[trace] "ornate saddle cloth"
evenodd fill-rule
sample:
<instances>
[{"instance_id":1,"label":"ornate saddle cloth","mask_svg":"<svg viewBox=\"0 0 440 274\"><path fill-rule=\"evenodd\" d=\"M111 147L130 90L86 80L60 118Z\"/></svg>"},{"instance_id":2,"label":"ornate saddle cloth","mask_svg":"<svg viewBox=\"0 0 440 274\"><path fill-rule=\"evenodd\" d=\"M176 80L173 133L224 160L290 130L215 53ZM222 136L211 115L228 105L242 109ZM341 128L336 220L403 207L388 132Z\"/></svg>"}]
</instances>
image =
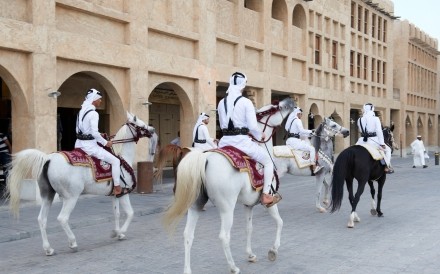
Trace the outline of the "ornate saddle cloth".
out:
<instances>
[{"instance_id":1,"label":"ornate saddle cloth","mask_svg":"<svg viewBox=\"0 0 440 274\"><path fill-rule=\"evenodd\" d=\"M108 181L112 179L111 166L110 164L106 162L90 156L85 153L84 151L78 148L73 149L75 150L69 151L59 151L60 154L63 155L70 164L76 166L84 166L92 168L92 173L94 177L95 181L99 182Z\"/></svg>"},{"instance_id":2,"label":"ornate saddle cloth","mask_svg":"<svg viewBox=\"0 0 440 274\"><path fill-rule=\"evenodd\" d=\"M252 159L243 152L235 147L229 146L224 146L226 147L210 150L210 151L219 153L223 155L228 159L232 166L239 170L241 172L248 172L249 178L252 186L257 192L263 187L264 183L264 178L263 165L259 163ZM278 190L278 184L277 187Z\"/></svg>"},{"instance_id":3,"label":"ornate saddle cloth","mask_svg":"<svg viewBox=\"0 0 440 274\"><path fill-rule=\"evenodd\" d=\"M362 146L367 149L370 154L374 160L380 160L384 158L385 156L384 152L371 145L367 144L355 144L361 146Z\"/></svg>"},{"instance_id":4,"label":"ornate saddle cloth","mask_svg":"<svg viewBox=\"0 0 440 274\"><path fill-rule=\"evenodd\" d=\"M300 169L308 167L311 165L310 153L307 151L293 149L290 147L286 145L287 146L275 146L273 149L274 156L281 158L294 158L296 162L297 165Z\"/></svg>"}]
</instances>

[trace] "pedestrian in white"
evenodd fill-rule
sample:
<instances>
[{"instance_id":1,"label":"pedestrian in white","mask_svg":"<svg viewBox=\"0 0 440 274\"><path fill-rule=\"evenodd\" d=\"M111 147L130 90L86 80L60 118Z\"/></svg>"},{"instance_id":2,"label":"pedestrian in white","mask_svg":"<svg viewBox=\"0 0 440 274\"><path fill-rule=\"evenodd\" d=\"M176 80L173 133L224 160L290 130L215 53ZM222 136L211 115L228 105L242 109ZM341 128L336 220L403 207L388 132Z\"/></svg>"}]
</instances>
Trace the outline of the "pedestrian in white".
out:
<instances>
[{"instance_id":1,"label":"pedestrian in white","mask_svg":"<svg viewBox=\"0 0 440 274\"><path fill-rule=\"evenodd\" d=\"M122 190L120 184L120 160L102 147L97 144L99 143L104 146L108 147L112 147L112 140L106 141L98 131L99 115L96 111L96 107L99 107L102 101L102 93L95 89L90 89L87 93L86 97L82 105L82 107L77 117L77 123L76 127L77 139L75 144L75 148L81 148L86 153L91 156L93 156L112 165L112 174L114 185L114 195L121 194Z\"/></svg>"},{"instance_id":2,"label":"pedestrian in white","mask_svg":"<svg viewBox=\"0 0 440 274\"><path fill-rule=\"evenodd\" d=\"M270 204L274 202L273 196L269 194L274 173L274 167L270 157L263 147L259 146L257 142L254 142L248 134L251 134L256 140L265 140L265 133L258 127L255 108L250 100L242 96L243 89L245 88L247 82L247 78L243 73L235 72L230 79L226 97L221 100L218 105L218 113L223 136L220 140L219 147L232 146L244 152L250 157L264 166L264 181L263 194L261 197L261 203L264 205Z\"/></svg>"},{"instance_id":3,"label":"pedestrian in white","mask_svg":"<svg viewBox=\"0 0 440 274\"><path fill-rule=\"evenodd\" d=\"M358 119L357 124L360 131L361 135L356 144L368 144L380 150L383 150L385 154L384 160L385 160L387 166L385 170L388 174L395 173L391 165L391 148L385 145L381 123L379 118L375 116L374 109L374 105L370 103L366 103L363 107L364 112L362 117Z\"/></svg>"},{"instance_id":4,"label":"pedestrian in white","mask_svg":"<svg viewBox=\"0 0 440 274\"><path fill-rule=\"evenodd\" d=\"M180 131L179 132L178 130L177 137L173 139L170 143L171 144L178 146L180 146Z\"/></svg>"},{"instance_id":5,"label":"pedestrian in white","mask_svg":"<svg viewBox=\"0 0 440 274\"><path fill-rule=\"evenodd\" d=\"M420 135L418 135L416 140L413 141L410 146L411 146L413 155L413 159L414 165L413 163L413 168L416 168L416 166L423 166L423 168L427 168L427 166L425 163L425 157L426 151L422 140L422 136Z\"/></svg>"},{"instance_id":6,"label":"pedestrian in white","mask_svg":"<svg viewBox=\"0 0 440 274\"><path fill-rule=\"evenodd\" d=\"M310 143L300 138L306 136L308 137L314 132L311 130L304 129L303 124L301 120L303 112L301 108L295 107L293 112L289 116L286 122L285 128L288 134L287 137L286 144L293 149L308 151L310 156L310 160L312 165L313 172L316 173L321 169L321 166L317 165L316 160L316 151L314 147Z\"/></svg>"},{"instance_id":7,"label":"pedestrian in white","mask_svg":"<svg viewBox=\"0 0 440 274\"><path fill-rule=\"evenodd\" d=\"M209 132L207 126L209 122L209 118L211 117L205 113L201 113L198 118L193 130L193 147L201 150L204 151L217 148L216 140L210 137Z\"/></svg>"}]
</instances>

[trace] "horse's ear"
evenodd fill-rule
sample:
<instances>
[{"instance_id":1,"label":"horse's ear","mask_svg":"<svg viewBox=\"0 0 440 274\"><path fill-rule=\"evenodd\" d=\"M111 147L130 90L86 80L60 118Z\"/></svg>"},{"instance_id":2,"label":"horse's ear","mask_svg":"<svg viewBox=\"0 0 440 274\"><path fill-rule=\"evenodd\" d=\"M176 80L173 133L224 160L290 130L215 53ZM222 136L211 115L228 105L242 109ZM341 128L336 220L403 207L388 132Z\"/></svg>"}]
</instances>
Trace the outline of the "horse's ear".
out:
<instances>
[{"instance_id":1,"label":"horse's ear","mask_svg":"<svg viewBox=\"0 0 440 274\"><path fill-rule=\"evenodd\" d=\"M133 119L133 115L129 112L127 110L127 120L130 121Z\"/></svg>"},{"instance_id":2,"label":"horse's ear","mask_svg":"<svg viewBox=\"0 0 440 274\"><path fill-rule=\"evenodd\" d=\"M394 129L394 123L391 123L390 129L391 133Z\"/></svg>"},{"instance_id":3,"label":"horse's ear","mask_svg":"<svg viewBox=\"0 0 440 274\"><path fill-rule=\"evenodd\" d=\"M137 120L136 114L133 118L134 122L138 121Z\"/></svg>"}]
</instances>

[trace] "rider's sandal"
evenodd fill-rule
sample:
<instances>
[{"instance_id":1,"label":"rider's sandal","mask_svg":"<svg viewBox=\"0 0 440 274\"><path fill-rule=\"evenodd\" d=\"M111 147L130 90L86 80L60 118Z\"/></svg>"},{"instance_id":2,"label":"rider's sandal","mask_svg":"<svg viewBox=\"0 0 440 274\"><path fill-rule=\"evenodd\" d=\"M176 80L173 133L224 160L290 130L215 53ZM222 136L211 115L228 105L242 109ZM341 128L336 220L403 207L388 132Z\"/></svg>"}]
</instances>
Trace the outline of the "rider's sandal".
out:
<instances>
[{"instance_id":1,"label":"rider's sandal","mask_svg":"<svg viewBox=\"0 0 440 274\"><path fill-rule=\"evenodd\" d=\"M268 208L271 207L281 201L282 197L278 192L273 195L273 199L272 203L267 204L263 204L264 206Z\"/></svg>"}]
</instances>

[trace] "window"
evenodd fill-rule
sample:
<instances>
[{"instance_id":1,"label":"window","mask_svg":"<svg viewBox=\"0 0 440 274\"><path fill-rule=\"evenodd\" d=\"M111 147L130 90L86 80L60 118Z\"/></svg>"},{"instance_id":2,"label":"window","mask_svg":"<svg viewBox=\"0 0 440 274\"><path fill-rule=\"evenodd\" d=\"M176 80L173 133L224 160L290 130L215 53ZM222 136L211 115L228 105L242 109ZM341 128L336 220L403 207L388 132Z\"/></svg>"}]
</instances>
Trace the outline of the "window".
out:
<instances>
[{"instance_id":1,"label":"window","mask_svg":"<svg viewBox=\"0 0 440 274\"><path fill-rule=\"evenodd\" d=\"M354 51L350 51L350 76L354 76Z\"/></svg>"},{"instance_id":2,"label":"window","mask_svg":"<svg viewBox=\"0 0 440 274\"><path fill-rule=\"evenodd\" d=\"M375 38L376 26L376 16L374 13L372 16L372 31L371 33L373 38Z\"/></svg>"},{"instance_id":3,"label":"window","mask_svg":"<svg viewBox=\"0 0 440 274\"><path fill-rule=\"evenodd\" d=\"M357 55L357 73L356 73L358 78L362 77L361 76L361 63L362 55L363 54L359 53Z\"/></svg>"},{"instance_id":4,"label":"window","mask_svg":"<svg viewBox=\"0 0 440 274\"><path fill-rule=\"evenodd\" d=\"M352 2L351 7L351 28L355 28L355 6L356 6L354 2Z\"/></svg>"},{"instance_id":5,"label":"window","mask_svg":"<svg viewBox=\"0 0 440 274\"><path fill-rule=\"evenodd\" d=\"M377 39L380 40L381 40L382 32L382 27L381 29L382 22L382 18L380 17L378 17L378 22L377 35Z\"/></svg>"},{"instance_id":6,"label":"window","mask_svg":"<svg viewBox=\"0 0 440 274\"><path fill-rule=\"evenodd\" d=\"M383 62L382 75L382 83L385 84L386 84L386 62Z\"/></svg>"},{"instance_id":7,"label":"window","mask_svg":"<svg viewBox=\"0 0 440 274\"><path fill-rule=\"evenodd\" d=\"M388 21L384 20L383 25L383 37L382 35L383 42L386 42L387 38L386 40L387 30L387 22Z\"/></svg>"},{"instance_id":8,"label":"window","mask_svg":"<svg viewBox=\"0 0 440 274\"><path fill-rule=\"evenodd\" d=\"M367 34L368 32L368 27L369 11L366 9L365 8L364 15L364 33Z\"/></svg>"},{"instance_id":9,"label":"window","mask_svg":"<svg viewBox=\"0 0 440 274\"><path fill-rule=\"evenodd\" d=\"M364 56L363 69L364 67L363 72L363 79L367 80L367 76L368 72L367 74L368 57L366 56Z\"/></svg>"},{"instance_id":10,"label":"window","mask_svg":"<svg viewBox=\"0 0 440 274\"><path fill-rule=\"evenodd\" d=\"M333 41L332 46L332 68L334 69L338 69L337 61L338 55L337 56L338 47L338 43L335 41Z\"/></svg>"},{"instance_id":11,"label":"window","mask_svg":"<svg viewBox=\"0 0 440 274\"><path fill-rule=\"evenodd\" d=\"M376 82L379 83L380 83L380 78L381 74L380 69L381 71L381 61L379 60L377 60L376 75Z\"/></svg>"},{"instance_id":12,"label":"window","mask_svg":"<svg viewBox=\"0 0 440 274\"><path fill-rule=\"evenodd\" d=\"M318 35L316 35L315 38L315 64L319 65L320 63L320 58L321 42L321 37Z\"/></svg>"},{"instance_id":13,"label":"window","mask_svg":"<svg viewBox=\"0 0 440 274\"><path fill-rule=\"evenodd\" d=\"M375 80L375 68L376 62L375 58L372 58L371 65L371 81L374 82Z\"/></svg>"},{"instance_id":14,"label":"window","mask_svg":"<svg viewBox=\"0 0 440 274\"><path fill-rule=\"evenodd\" d=\"M358 17L357 19L358 23L357 27L358 31L361 31L362 27L362 8L360 5L358 8Z\"/></svg>"}]
</instances>

